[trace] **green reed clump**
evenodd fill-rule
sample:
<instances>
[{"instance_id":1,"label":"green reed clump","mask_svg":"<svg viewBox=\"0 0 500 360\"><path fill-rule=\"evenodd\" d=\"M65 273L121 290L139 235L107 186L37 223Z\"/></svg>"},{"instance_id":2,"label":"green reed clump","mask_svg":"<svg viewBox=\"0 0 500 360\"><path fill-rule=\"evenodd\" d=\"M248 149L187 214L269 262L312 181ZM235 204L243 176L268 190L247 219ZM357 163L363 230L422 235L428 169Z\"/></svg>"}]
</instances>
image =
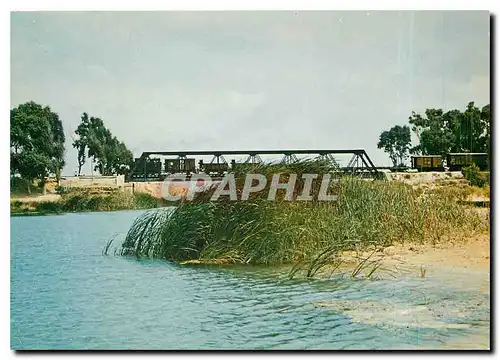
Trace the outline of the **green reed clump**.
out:
<instances>
[{"instance_id":1,"label":"green reed clump","mask_svg":"<svg viewBox=\"0 0 500 360\"><path fill-rule=\"evenodd\" d=\"M183 202L172 211L156 210L145 213L136 220L129 231L121 249L121 254L166 259L179 262L193 260L274 265L281 264L298 264L295 269L304 268L308 276L312 276L326 264L339 264L341 251L384 247L397 242L435 242L443 240L446 234L456 233L464 235L471 231L486 230L489 226L478 214L458 204L457 200L438 192L423 195L411 187L399 182L367 181L351 177L342 177L338 183L330 185L329 193L338 194L338 201L332 202L308 201L283 201L283 192L277 201L267 201L267 191L258 193L248 201L228 201L208 202L213 190L198 195L193 202ZM244 171L265 174L270 177L278 169L286 175L290 173L315 173L314 164L296 164L293 170L277 166L271 169L261 165ZM237 174L237 187L241 193L242 176ZM313 187L313 193L320 187L316 183ZM366 260L360 266L365 266L370 262Z\"/></svg>"},{"instance_id":2,"label":"green reed clump","mask_svg":"<svg viewBox=\"0 0 500 360\"><path fill-rule=\"evenodd\" d=\"M229 258L243 249L251 257L252 253L248 248L247 240L256 236L260 231L269 229L265 225L265 212L254 203L219 203L211 202L203 203L183 202L175 210L165 209L160 209L147 212L136 219L128 233L122 247L123 254L167 259L177 261L204 258ZM233 260L247 262L236 256Z\"/></svg>"}]
</instances>

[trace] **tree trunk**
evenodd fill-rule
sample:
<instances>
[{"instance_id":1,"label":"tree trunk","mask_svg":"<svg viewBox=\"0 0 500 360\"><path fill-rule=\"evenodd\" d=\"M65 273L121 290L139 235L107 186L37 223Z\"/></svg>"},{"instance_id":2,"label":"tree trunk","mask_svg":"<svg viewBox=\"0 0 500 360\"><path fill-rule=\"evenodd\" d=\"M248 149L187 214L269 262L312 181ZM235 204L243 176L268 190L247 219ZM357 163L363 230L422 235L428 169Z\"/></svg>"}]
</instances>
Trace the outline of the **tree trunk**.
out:
<instances>
[{"instance_id":1,"label":"tree trunk","mask_svg":"<svg viewBox=\"0 0 500 360\"><path fill-rule=\"evenodd\" d=\"M31 195L30 180L27 180L27 186L28 194Z\"/></svg>"},{"instance_id":2,"label":"tree trunk","mask_svg":"<svg viewBox=\"0 0 500 360\"><path fill-rule=\"evenodd\" d=\"M46 195L46 178L44 175L41 179L41 182L43 195Z\"/></svg>"},{"instance_id":3,"label":"tree trunk","mask_svg":"<svg viewBox=\"0 0 500 360\"><path fill-rule=\"evenodd\" d=\"M38 186L42 185L42 191L43 195L46 195L47 193L46 184L47 186L47 177L50 175L46 173L45 173L40 180L40 183L39 181Z\"/></svg>"}]
</instances>

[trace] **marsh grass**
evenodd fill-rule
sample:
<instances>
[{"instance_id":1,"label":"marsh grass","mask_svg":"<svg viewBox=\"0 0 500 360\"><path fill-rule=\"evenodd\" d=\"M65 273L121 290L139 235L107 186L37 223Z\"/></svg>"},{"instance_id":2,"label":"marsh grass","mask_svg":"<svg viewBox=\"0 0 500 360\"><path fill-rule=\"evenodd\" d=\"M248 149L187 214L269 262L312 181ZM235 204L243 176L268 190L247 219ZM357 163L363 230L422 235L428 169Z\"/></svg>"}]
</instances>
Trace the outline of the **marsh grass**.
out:
<instances>
[{"instance_id":1,"label":"marsh grass","mask_svg":"<svg viewBox=\"0 0 500 360\"><path fill-rule=\"evenodd\" d=\"M122 255L157 258L180 262L263 264L265 265L292 264L290 275L302 274L307 277L312 277L327 266L334 270L341 265L341 252L348 250L380 249L396 242L436 243L447 239L451 233L463 237L474 232L488 229L488 224L480 216L457 203L456 199L448 193L437 192L423 196L421 192L400 182L366 181L351 177L342 177L339 182L331 186L330 191L339 196L337 202L301 201L283 201L283 192L277 201L267 201L267 190L257 193L247 201L231 202L223 199L216 202L209 202L213 190L200 194L191 202L181 202L174 211L156 210L150 211L137 218L128 233L120 251ZM268 178L275 172L292 173L319 173L317 166L327 166L323 164L293 164L291 168L259 165L244 171L265 174ZM354 278L363 271L370 276L380 267L380 260L370 260L371 256L361 260L352 272ZM242 186L242 174L236 174L238 193ZM318 185L313 187L313 192L318 190Z\"/></svg>"},{"instance_id":2,"label":"marsh grass","mask_svg":"<svg viewBox=\"0 0 500 360\"><path fill-rule=\"evenodd\" d=\"M332 174L332 179L339 178L338 166L336 163L328 160L313 160L307 159L291 164L273 163L243 164L239 164L234 173L236 188L238 199L240 199L247 174L260 174L265 176L267 181L266 185L263 190L250 194L248 201L257 201L263 199L267 199L272 178L274 174L280 174L280 183L286 183L289 179L289 175L293 173L298 175L292 197L293 201L302 193L304 186L304 179L302 179L302 174ZM197 193L192 201L195 203L203 203L209 201L216 190L216 186L209 190L201 193ZM320 181L314 181L310 192L314 199L317 199L321 184ZM276 201L284 200L285 190L278 190L276 196ZM226 202L229 200L225 197L220 197L218 202ZM334 189L333 185L330 190Z\"/></svg>"}]
</instances>

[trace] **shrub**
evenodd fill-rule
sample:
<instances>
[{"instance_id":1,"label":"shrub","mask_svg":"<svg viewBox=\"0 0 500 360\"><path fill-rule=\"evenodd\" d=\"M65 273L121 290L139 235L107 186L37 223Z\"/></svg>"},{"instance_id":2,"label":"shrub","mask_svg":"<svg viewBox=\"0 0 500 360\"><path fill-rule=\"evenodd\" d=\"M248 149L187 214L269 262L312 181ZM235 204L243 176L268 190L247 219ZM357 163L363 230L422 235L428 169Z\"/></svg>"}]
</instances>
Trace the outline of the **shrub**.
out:
<instances>
[{"instance_id":1,"label":"shrub","mask_svg":"<svg viewBox=\"0 0 500 360\"><path fill-rule=\"evenodd\" d=\"M108 211L117 210L134 209L135 207L133 195L118 191L113 191L110 193L95 193L90 189L73 189L70 191L62 195L62 203L63 201L65 211Z\"/></svg>"},{"instance_id":2,"label":"shrub","mask_svg":"<svg viewBox=\"0 0 500 360\"><path fill-rule=\"evenodd\" d=\"M11 208L18 208L22 207L23 203L21 201L17 200L11 200L10 204L11 206Z\"/></svg>"},{"instance_id":3,"label":"shrub","mask_svg":"<svg viewBox=\"0 0 500 360\"><path fill-rule=\"evenodd\" d=\"M465 167L462 169L462 173L465 179L467 179L472 186L474 186L483 187L484 185L489 184L489 173L487 172L481 172L479 168L476 164L472 164L471 166Z\"/></svg>"},{"instance_id":4,"label":"shrub","mask_svg":"<svg viewBox=\"0 0 500 360\"><path fill-rule=\"evenodd\" d=\"M72 189L58 185L54 189L56 193L61 195L66 194L67 194L72 191L70 190Z\"/></svg>"},{"instance_id":5,"label":"shrub","mask_svg":"<svg viewBox=\"0 0 500 360\"><path fill-rule=\"evenodd\" d=\"M161 201L153 196L149 194L145 193L136 193L132 196L134 196L134 201L136 210L137 209L149 209L158 207L161 203Z\"/></svg>"},{"instance_id":6,"label":"shrub","mask_svg":"<svg viewBox=\"0 0 500 360\"><path fill-rule=\"evenodd\" d=\"M64 211L64 207L62 203L56 202L38 202L40 203L36 203L35 207L37 212L44 213L56 213Z\"/></svg>"}]
</instances>

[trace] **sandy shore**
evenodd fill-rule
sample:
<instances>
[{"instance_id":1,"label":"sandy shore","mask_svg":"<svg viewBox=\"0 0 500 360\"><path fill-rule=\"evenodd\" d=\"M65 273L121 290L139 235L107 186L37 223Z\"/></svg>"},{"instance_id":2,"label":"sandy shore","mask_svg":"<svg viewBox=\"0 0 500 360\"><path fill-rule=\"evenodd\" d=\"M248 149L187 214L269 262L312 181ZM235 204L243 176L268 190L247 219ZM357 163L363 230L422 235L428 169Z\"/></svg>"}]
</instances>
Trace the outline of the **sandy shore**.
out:
<instances>
[{"instance_id":1,"label":"sandy shore","mask_svg":"<svg viewBox=\"0 0 500 360\"><path fill-rule=\"evenodd\" d=\"M416 245L408 244L392 246L384 249L383 252L385 257L383 261L386 266L398 266L410 269L424 267L425 271L438 271L444 268L449 269L472 269L489 271L490 263L490 238L488 234L481 234L465 242L447 243L432 245L428 244L424 245Z\"/></svg>"},{"instance_id":2,"label":"sandy shore","mask_svg":"<svg viewBox=\"0 0 500 360\"><path fill-rule=\"evenodd\" d=\"M350 273L361 260L371 255L370 259L373 263L366 267L360 274L366 276L375 265L380 265L373 277L381 279L395 279L402 278L425 279L451 284L456 288L466 291L471 291L483 294L490 294L490 234L480 234L464 242L419 245L411 244L400 244L388 247L375 253L371 252L356 253L352 252L345 252L342 257L344 264L340 267ZM323 272L328 275L328 267Z\"/></svg>"},{"instance_id":3,"label":"sandy shore","mask_svg":"<svg viewBox=\"0 0 500 360\"><path fill-rule=\"evenodd\" d=\"M407 327L448 328L452 329L462 327L469 329L469 335L451 339L438 348L443 349L490 349L489 336L489 324L471 326L461 323L456 324L444 323L435 315L441 312L452 313L456 316L465 316L470 302L479 301L490 294L490 234L479 234L464 242L446 243L431 245L400 244L388 247L382 251L372 254L371 260L380 261L381 265L375 276L381 278L411 278L423 281L422 287L440 287L451 288L471 294L469 298L464 298L464 302L457 305L452 305L441 303L423 306L407 306L397 307L373 301L363 300L356 302L348 301L348 306L343 310L343 301L329 301L315 305L340 310L357 322L368 323L398 324L403 323ZM346 262L346 269L352 268L359 260L358 256L368 256L372 252L365 252L361 254L346 252L343 257ZM489 308L491 304L480 304Z\"/></svg>"}]
</instances>

